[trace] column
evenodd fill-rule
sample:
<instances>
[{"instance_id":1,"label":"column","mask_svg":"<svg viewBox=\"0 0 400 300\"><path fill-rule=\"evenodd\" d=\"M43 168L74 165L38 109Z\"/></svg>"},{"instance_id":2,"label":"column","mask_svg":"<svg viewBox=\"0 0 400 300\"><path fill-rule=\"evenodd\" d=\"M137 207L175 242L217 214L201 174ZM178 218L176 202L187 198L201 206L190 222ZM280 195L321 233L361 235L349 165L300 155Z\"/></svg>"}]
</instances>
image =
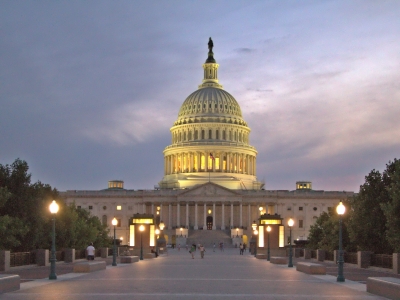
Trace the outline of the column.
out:
<instances>
[{"instance_id":1,"label":"column","mask_svg":"<svg viewBox=\"0 0 400 300\"><path fill-rule=\"evenodd\" d=\"M252 205L248 204L248 228L250 228L252 224L251 217L251 206Z\"/></svg>"},{"instance_id":2,"label":"column","mask_svg":"<svg viewBox=\"0 0 400 300\"><path fill-rule=\"evenodd\" d=\"M232 229L234 225L233 218L233 203L231 203L231 225L230 223L231 229Z\"/></svg>"},{"instance_id":3,"label":"column","mask_svg":"<svg viewBox=\"0 0 400 300\"><path fill-rule=\"evenodd\" d=\"M154 214L154 203L152 203L151 206L151 214L155 215Z\"/></svg>"},{"instance_id":4,"label":"column","mask_svg":"<svg viewBox=\"0 0 400 300\"><path fill-rule=\"evenodd\" d=\"M181 204L177 203L177 227L180 227L181 226L180 221L180 205Z\"/></svg>"},{"instance_id":5,"label":"column","mask_svg":"<svg viewBox=\"0 0 400 300\"><path fill-rule=\"evenodd\" d=\"M172 206L170 203L168 206L168 222L167 227L168 229L172 229L172 222L171 224L172 218Z\"/></svg>"},{"instance_id":6,"label":"column","mask_svg":"<svg viewBox=\"0 0 400 300\"><path fill-rule=\"evenodd\" d=\"M227 172L230 172L230 153L228 152L226 153L227 161Z\"/></svg>"},{"instance_id":7,"label":"column","mask_svg":"<svg viewBox=\"0 0 400 300\"><path fill-rule=\"evenodd\" d=\"M212 171L215 172L215 165L216 153L215 152L213 153L212 154L214 158L212 161Z\"/></svg>"},{"instance_id":8,"label":"column","mask_svg":"<svg viewBox=\"0 0 400 300\"><path fill-rule=\"evenodd\" d=\"M142 213L146 213L146 205L144 202L142 208Z\"/></svg>"},{"instance_id":9,"label":"column","mask_svg":"<svg viewBox=\"0 0 400 300\"><path fill-rule=\"evenodd\" d=\"M213 206L213 225L212 230L216 230L216 225L215 212L215 208L216 206L214 201Z\"/></svg>"},{"instance_id":10,"label":"column","mask_svg":"<svg viewBox=\"0 0 400 300\"><path fill-rule=\"evenodd\" d=\"M224 203L222 203L221 206L222 214L221 229L221 230L225 230L225 226L224 213Z\"/></svg>"},{"instance_id":11,"label":"column","mask_svg":"<svg viewBox=\"0 0 400 300\"><path fill-rule=\"evenodd\" d=\"M193 172L194 166L194 153L192 153L194 152L190 153L190 169L191 167L190 172Z\"/></svg>"},{"instance_id":12,"label":"column","mask_svg":"<svg viewBox=\"0 0 400 300\"><path fill-rule=\"evenodd\" d=\"M186 228L189 228L189 203L186 203Z\"/></svg>"},{"instance_id":13,"label":"column","mask_svg":"<svg viewBox=\"0 0 400 300\"><path fill-rule=\"evenodd\" d=\"M197 230L198 230L198 205L196 201L195 206L195 220L194 229Z\"/></svg>"},{"instance_id":14,"label":"column","mask_svg":"<svg viewBox=\"0 0 400 300\"><path fill-rule=\"evenodd\" d=\"M204 203L204 217L203 230L206 230L207 229L207 225L206 221L207 213L206 203Z\"/></svg>"},{"instance_id":15,"label":"column","mask_svg":"<svg viewBox=\"0 0 400 300\"><path fill-rule=\"evenodd\" d=\"M242 224L242 203L240 203L240 224L239 225L241 229L243 225Z\"/></svg>"}]
</instances>

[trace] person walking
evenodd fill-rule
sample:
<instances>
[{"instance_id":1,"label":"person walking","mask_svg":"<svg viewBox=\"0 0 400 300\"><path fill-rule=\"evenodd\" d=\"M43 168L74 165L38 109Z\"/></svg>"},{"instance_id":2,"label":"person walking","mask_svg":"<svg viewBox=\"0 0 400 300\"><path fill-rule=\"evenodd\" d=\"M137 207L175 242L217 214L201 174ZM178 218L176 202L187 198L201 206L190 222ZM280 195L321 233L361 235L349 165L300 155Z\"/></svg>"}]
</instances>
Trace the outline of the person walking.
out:
<instances>
[{"instance_id":1,"label":"person walking","mask_svg":"<svg viewBox=\"0 0 400 300\"><path fill-rule=\"evenodd\" d=\"M243 255L243 245L241 242L239 246L240 250L240 255Z\"/></svg>"},{"instance_id":2,"label":"person walking","mask_svg":"<svg viewBox=\"0 0 400 300\"><path fill-rule=\"evenodd\" d=\"M178 247L178 251L180 251L180 247L181 247L179 242Z\"/></svg>"},{"instance_id":3,"label":"person walking","mask_svg":"<svg viewBox=\"0 0 400 300\"><path fill-rule=\"evenodd\" d=\"M200 251L201 257L203 260L204 256L205 249L203 245L200 245Z\"/></svg>"},{"instance_id":4,"label":"person walking","mask_svg":"<svg viewBox=\"0 0 400 300\"><path fill-rule=\"evenodd\" d=\"M213 252L215 252L216 244L214 242L213 247Z\"/></svg>"},{"instance_id":5,"label":"person walking","mask_svg":"<svg viewBox=\"0 0 400 300\"><path fill-rule=\"evenodd\" d=\"M90 242L90 244L86 249L87 260L94 260L95 254L95 249L92 242L91 244Z\"/></svg>"},{"instance_id":6,"label":"person walking","mask_svg":"<svg viewBox=\"0 0 400 300\"><path fill-rule=\"evenodd\" d=\"M193 244L192 243L191 248L189 252L191 254L192 258L193 260L194 258L194 254L196 250L196 246L197 245Z\"/></svg>"}]
</instances>

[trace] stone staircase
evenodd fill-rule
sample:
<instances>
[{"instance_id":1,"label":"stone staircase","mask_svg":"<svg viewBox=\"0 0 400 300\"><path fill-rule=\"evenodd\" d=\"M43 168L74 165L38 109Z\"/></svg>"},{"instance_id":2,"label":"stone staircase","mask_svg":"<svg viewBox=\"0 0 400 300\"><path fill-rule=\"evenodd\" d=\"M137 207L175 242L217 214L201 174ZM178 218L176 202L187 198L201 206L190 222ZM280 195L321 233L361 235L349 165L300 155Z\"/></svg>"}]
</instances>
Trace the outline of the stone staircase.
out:
<instances>
[{"instance_id":1,"label":"stone staircase","mask_svg":"<svg viewBox=\"0 0 400 300\"><path fill-rule=\"evenodd\" d=\"M230 230L189 230L187 241L187 245L196 244L196 245L201 244L208 248L212 248L214 243L215 243L217 250L219 247L219 245L222 241L224 244L224 248L233 248L232 241L230 234Z\"/></svg>"}]
</instances>

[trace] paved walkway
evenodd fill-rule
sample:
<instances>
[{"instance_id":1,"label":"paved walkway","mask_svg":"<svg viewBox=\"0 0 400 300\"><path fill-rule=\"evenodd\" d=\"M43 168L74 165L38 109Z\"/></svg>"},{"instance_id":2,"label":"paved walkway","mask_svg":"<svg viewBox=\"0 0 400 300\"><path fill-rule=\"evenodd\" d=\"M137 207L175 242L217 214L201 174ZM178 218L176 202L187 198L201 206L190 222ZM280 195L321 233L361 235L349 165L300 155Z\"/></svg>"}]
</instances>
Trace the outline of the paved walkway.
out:
<instances>
[{"instance_id":1,"label":"paved walkway","mask_svg":"<svg viewBox=\"0 0 400 300\"><path fill-rule=\"evenodd\" d=\"M185 249L170 249L168 256L161 256L156 259L150 259L127 265L118 264L117 268L108 265L106 270L86 274L66 273L62 275L60 271L72 266L58 263L56 269L58 280L48 280L49 267L13 270L20 274L23 278L31 272L29 276L34 277L31 270L37 270L37 274L45 272L45 279L24 278L28 280L23 282L19 291L4 294L0 295L0 299L38 299L42 300L67 299L80 299L84 300L97 299L138 299L142 300L171 299L281 299L385 299L380 297L367 293L365 284L348 280L344 283L336 283L336 276L329 275L319 276L312 276L304 274L286 266L274 265L264 260L258 260L247 253L243 255L238 255L238 249L226 249L223 253L218 250L214 252L208 248L204 259L200 259L199 251L193 260Z\"/></svg>"}]
</instances>

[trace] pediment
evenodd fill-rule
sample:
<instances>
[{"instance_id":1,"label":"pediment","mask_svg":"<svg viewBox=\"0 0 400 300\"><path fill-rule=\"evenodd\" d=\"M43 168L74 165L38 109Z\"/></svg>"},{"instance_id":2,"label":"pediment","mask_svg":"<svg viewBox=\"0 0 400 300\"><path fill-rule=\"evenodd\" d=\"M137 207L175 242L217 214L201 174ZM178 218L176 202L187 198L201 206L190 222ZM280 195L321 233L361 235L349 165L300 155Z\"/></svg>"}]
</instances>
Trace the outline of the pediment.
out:
<instances>
[{"instance_id":1,"label":"pediment","mask_svg":"<svg viewBox=\"0 0 400 300\"><path fill-rule=\"evenodd\" d=\"M212 182L209 182L196 186L188 190L186 190L180 194L179 195L180 198L183 197L204 196L211 197L235 197L242 196L238 192L229 189L219 185Z\"/></svg>"}]
</instances>

